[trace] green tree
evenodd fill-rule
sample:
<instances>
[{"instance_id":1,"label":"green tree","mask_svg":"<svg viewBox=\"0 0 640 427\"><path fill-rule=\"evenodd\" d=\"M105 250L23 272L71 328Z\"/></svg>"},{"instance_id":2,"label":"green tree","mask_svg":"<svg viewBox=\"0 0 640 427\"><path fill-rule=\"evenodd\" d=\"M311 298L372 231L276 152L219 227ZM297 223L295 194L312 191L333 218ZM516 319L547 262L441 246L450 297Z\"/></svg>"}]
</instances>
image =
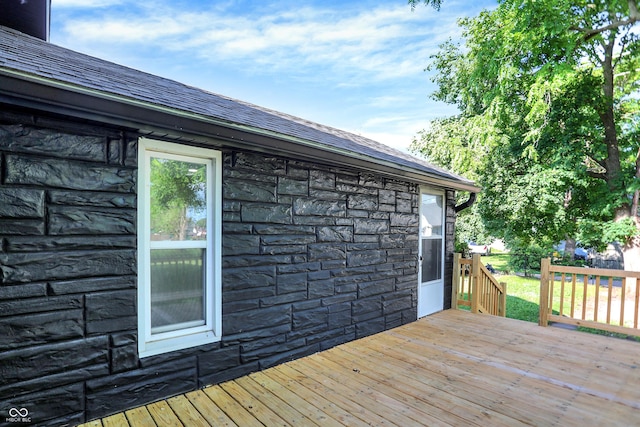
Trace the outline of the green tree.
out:
<instances>
[{"instance_id":1,"label":"green tree","mask_svg":"<svg viewBox=\"0 0 640 427\"><path fill-rule=\"evenodd\" d=\"M171 236L172 240L186 240L189 228L196 224L195 216L202 212L206 206L204 190L206 169L203 165L174 160L152 157L151 162L151 233L157 233Z\"/></svg>"},{"instance_id":2,"label":"green tree","mask_svg":"<svg viewBox=\"0 0 640 427\"><path fill-rule=\"evenodd\" d=\"M640 16L636 0L569 1L565 0L501 0L495 10L482 12L475 18L461 20L464 44L444 43L429 68L435 70L438 89L433 95L435 99L457 105L461 115L439 121L414 142L414 148L442 165L473 167L484 190L478 207L485 224L495 235L543 245L571 236L579 236L585 244L599 245L615 240L624 243L625 268L640 270L640 246L638 212L640 193L640 111L638 99L640 60L637 25ZM436 130L443 125L455 130L454 135L469 135L462 143L462 154L443 158L439 153L446 149L447 141ZM473 163L455 162L459 157L474 159ZM423 1L437 8L440 2ZM414 7L421 1L409 1Z\"/></svg>"}]
</instances>

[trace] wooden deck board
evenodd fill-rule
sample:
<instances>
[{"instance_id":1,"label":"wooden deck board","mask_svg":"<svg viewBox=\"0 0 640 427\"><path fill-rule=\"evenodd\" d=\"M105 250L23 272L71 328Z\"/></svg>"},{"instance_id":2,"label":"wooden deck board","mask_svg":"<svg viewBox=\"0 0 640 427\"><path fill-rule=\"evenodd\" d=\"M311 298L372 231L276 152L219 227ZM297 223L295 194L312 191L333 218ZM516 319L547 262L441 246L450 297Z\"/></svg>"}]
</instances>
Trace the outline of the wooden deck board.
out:
<instances>
[{"instance_id":1,"label":"wooden deck board","mask_svg":"<svg viewBox=\"0 0 640 427\"><path fill-rule=\"evenodd\" d=\"M394 329L231 381L127 411L85 426L211 426L313 425L386 426L426 425L513 426L521 425L546 426L640 426L640 343L555 328L544 328L535 324L486 315L478 315L456 310L449 310Z\"/></svg>"},{"instance_id":2,"label":"wooden deck board","mask_svg":"<svg viewBox=\"0 0 640 427\"><path fill-rule=\"evenodd\" d=\"M146 407L142 406L137 408L132 409L125 412L126 418L129 424L138 427L155 427L156 423Z\"/></svg>"},{"instance_id":3,"label":"wooden deck board","mask_svg":"<svg viewBox=\"0 0 640 427\"><path fill-rule=\"evenodd\" d=\"M227 415L224 411L219 408L207 395L204 391L199 390L185 394L191 403L207 421L209 425L234 427L237 426Z\"/></svg>"}]
</instances>

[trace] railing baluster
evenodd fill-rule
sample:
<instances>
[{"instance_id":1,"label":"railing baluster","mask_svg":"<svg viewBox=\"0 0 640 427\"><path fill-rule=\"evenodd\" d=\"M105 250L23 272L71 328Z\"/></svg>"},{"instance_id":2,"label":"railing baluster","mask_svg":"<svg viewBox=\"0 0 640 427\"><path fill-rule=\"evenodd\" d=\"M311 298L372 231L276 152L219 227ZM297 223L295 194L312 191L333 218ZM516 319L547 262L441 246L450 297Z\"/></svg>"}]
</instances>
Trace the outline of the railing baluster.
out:
<instances>
[{"instance_id":1,"label":"railing baluster","mask_svg":"<svg viewBox=\"0 0 640 427\"><path fill-rule=\"evenodd\" d=\"M572 275L572 284L571 301L571 305L570 314L573 319L574 315L575 305L576 283L577 276L575 273L573 274Z\"/></svg>"},{"instance_id":2,"label":"railing baluster","mask_svg":"<svg viewBox=\"0 0 640 427\"><path fill-rule=\"evenodd\" d=\"M595 291L594 312L594 320L596 323L598 319L599 305L599 296L600 280L600 276L595 276Z\"/></svg>"},{"instance_id":3,"label":"railing baluster","mask_svg":"<svg viewBox=\"0 0 640 427\"><path fill-rule=\"evenodd\" d=\"M588 281L588 275L584 273L583 278L583 294L582 315L582 320L585 320L586 316L587 301Z\"/></svg>"},{"instance_id":4,"label":"railing baluster","mask_svg":"<svg viewBox=\"0 0 640 427\"><path fill-rule=\"evenodd\" d=\"M638 328L639 307L640 303L640 280L636 278L635 283L636 283L635 290L635 298L634 317L634 328Z\"/></svg>"},{"instance_id":5,"label":"railing baluster","mask_svg":"<svg viewBox=\"0 0 640 427\"><path fill-rule=\"evenodd\" d=\"M620 316L620 320L619 325L621 326L625 326L624 323L624 317L626 301L626 278L622 276L621 291L621 295ZM610 279L613 281L613 278Z\"/></svg>"}]
</instances>

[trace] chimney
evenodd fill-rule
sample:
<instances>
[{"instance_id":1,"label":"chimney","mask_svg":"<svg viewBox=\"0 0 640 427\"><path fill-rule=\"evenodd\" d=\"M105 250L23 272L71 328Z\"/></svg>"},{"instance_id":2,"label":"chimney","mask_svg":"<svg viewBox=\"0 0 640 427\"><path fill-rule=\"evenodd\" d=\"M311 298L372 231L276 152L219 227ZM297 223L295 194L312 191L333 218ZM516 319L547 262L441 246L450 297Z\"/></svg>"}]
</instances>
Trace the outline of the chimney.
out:
<instances>
[{"instance_id":1,"label":"chimney","mask_svg":"<svg viewBox=\"0 0 640 427\"><path fill-rule=\"evenodd\" d=\"M49 42L50 28L50 16L51 0L0 0L0 25L12 28L19 31Z\"/></svg>"}]
</instances>

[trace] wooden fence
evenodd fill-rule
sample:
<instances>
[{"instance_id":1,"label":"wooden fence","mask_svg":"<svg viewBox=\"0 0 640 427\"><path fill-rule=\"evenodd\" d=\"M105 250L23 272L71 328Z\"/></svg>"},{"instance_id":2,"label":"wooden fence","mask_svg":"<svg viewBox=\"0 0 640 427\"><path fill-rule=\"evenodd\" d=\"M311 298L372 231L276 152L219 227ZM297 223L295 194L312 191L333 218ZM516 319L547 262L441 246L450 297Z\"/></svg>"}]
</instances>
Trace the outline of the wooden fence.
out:
<instances>
[{"instance_id":1,"label":"wooden fence","mask_svg":"<svg viewBox=\"0 0 640 427\"><path fill-rule=\"evenodd\" d=\"M546 326L551 322L574 325L630 335L640 336L639 323L640 283L640 272L607 269L571 267L551 265L550 258L545 258L541 264L540 295L540 326Z\"/></svg>"},{"instance_id":2,"label":"wooden fence","mask_svg":"<svg viewBox=\"0 0 640 427\"><path fill-rule=\"evenodd\" d=\"M472 259L468 259L462 258L461 254L456 253L454 256L454 264L452 298L452 308L456 309L460 306L466 306L470 308L471 312L491 314L505 317L506 313L506 284L498 282L482 263L479 254L474 254Z\"/></svg>"}]
</instances>

